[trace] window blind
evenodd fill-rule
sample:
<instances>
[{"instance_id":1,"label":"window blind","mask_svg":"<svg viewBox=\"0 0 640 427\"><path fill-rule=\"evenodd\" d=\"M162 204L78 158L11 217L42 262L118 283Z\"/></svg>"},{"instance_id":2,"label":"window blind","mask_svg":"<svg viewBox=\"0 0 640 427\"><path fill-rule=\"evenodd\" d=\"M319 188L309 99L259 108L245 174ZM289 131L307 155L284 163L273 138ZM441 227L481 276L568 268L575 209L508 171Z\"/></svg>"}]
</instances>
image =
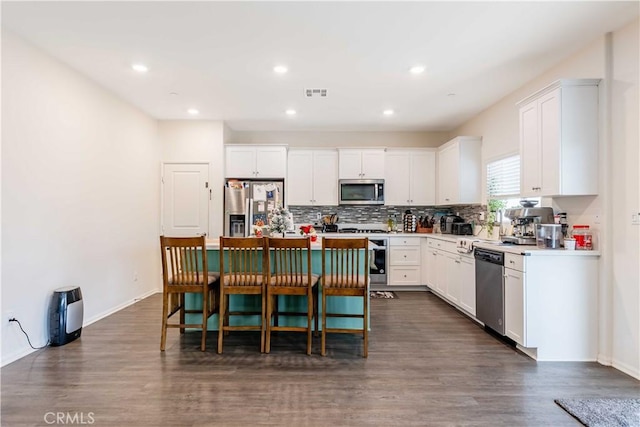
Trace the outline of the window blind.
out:
<instances>
[{"instance_id":1,"label":"window blind","mask_svg":"<svg viewBox=\"0 0 640 427\"><path fill-rule=\"evenodd\" d=\"M518 197L520 193L520 155L514 155L487 164L487 194L489 199Z\"/></svg>"}]
</instances>

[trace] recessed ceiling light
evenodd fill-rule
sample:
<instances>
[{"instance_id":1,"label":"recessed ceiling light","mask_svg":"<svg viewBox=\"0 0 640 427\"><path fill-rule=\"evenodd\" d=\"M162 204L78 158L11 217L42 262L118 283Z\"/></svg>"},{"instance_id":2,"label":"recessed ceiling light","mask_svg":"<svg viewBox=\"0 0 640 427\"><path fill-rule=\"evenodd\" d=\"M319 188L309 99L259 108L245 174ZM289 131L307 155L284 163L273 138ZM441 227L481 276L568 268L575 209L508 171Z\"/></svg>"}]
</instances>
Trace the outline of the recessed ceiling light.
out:
<instances>
[{"instance_id":1,"label":"recessed ceiling light","mask_svg":"<svg viewBox=\"0 0 640 427\"><path fill-rule=\"evenodd\" d=\"M145 73L148 71L148 67L143 64L137 63L136 64L132 64L132 69L140 73Z\"/></svg>"},{"instance_id":2,"label":"recessed ceiling light","mask_svg":"<svg viewBox=\"0 0 640 427\"><path fill-rule=\"evenodd\" d=\"M278 65L273 68L273 71L279 74L283 74L288 72L288 68L287 67L282 65Z\"/></svg>"},{"instance_id":3,"label":"recessed ceiling light","mask_svg":"<svg viewBox=\"0 0 640 427\"><path fill-rule=\"evenodd\" d=\"M296 115L297 114L296 110L292 109L287 109L285 112L287 115L292 116Z\"/></svg>"},{"instance_id":4,"label":"recessed ceiling light","mask_svg":"<svg viewBox=\"0 0 640 427\"><path fill-rule=\"evenodd\" d=\"M453 97L457 95L454 93L448 93L447 96L449 97Z\"/></svg>"},{"instance_id":5,"label":"recessed ceiling light","mask_svg":"<svg viewBox=\"0 0 640 427\"><path fill-rule=\"evenodd\" d=\"M197 115L199 114L199 110L198 110L194 108L191 108L187 110L188 114L193 115Z\"/></svg>"},{"instance_id":6,"label":"recessed ceiling light","mask_svg":"<svg viewBox=\"0 0 640 427\"><path fill-rule=\"evenodd\" d=\"M390 109L387 109L383 111L383 114L386 116L390 116L394 114L395 113L394 110Z\"/></svg>"},{"instance_id":7,"label":"recessed ceiling light","mask_svg":"<svg viewBox=\"0 0 640 427\"><path fill-rule=\"evenodd\" d=\"M415 74L420 74L424 72L425 71L425 67L421 65L415 65L409 69L410 73Z\"/></svg>"}]
</instances>

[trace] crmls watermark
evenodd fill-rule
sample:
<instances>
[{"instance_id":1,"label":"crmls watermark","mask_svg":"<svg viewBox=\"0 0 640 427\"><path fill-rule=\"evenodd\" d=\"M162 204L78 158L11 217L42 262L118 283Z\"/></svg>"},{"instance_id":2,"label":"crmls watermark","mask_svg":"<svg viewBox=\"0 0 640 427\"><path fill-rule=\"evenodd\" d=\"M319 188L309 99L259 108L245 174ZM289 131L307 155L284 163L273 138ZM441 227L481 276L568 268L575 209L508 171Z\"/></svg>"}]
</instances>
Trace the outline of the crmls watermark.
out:
<instances>
[{"instance_id":1,"label":"crmls watermark","mask_svg":"<svg viewBox=\"0 0 640 427\"><path fill-rule=\"evenodd\" d=\"M85 413L83 412L47 412L44 416L44 420L46 424L51 425L90 425L95 423L94 412L89 412Z\"/></svg>"}]
</instances>

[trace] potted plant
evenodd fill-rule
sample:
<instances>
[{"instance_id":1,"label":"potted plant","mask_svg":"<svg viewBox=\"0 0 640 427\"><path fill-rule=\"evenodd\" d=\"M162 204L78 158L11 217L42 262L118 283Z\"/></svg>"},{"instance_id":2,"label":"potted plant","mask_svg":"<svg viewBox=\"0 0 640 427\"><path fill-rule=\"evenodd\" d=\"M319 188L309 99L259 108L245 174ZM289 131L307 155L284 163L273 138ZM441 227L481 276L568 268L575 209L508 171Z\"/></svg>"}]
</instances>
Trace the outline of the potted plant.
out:
<instances>
[{"instance_id":1,"label":"potted plant","mask_svg":"<svg viewBox=\"0 0 640 427\"><path fill-rule=\"evenodd\" d=\"M499 211L505 207L506 203L504 200L490 199L488 203L487 224L486 222L487 228L487 233L488 237L492 237L495 225L500 225L497 221Z\"/></svg>"},{"instance_id":2,"label":"potted plant","mask_svg":"<svg viewBox=\"0 0 640 427\"><path fill-rule=\"evenodd\" d=\"M269 212L268 219L268 229L272 237L284 237L284 233L288 230L292 228L293 225L290 212L284 208L276 208Z\"/></svg>"}]
</instances>

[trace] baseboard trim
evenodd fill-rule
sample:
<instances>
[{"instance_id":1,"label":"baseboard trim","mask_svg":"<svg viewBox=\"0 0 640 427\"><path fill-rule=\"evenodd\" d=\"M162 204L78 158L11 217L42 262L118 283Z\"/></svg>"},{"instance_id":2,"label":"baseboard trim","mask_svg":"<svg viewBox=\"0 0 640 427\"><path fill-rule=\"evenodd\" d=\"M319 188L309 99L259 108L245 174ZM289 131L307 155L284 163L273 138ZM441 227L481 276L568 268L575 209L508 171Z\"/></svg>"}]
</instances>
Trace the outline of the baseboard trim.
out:
<instances>
[{"instance_id":1,"label":"baseboard trim","mask_svg":"<svg viewBox=\"0 0 640 427\"><path fill-rule=\"evenodd\" d=\"M121 310L153 295L161 292L161 290L153 289L142 294L111 309L106 311L83 322L83 328ZM28 347L14 354L9 355L2 360L0 367L3 367L12 363L36 351Z\"/></svg>"},{"instance_id":2,"label":"baseboard trim","mask_svg":"<svg viewBox=\"0 0 640 427\"><path fill-rule=\"evenodd\" d=\"M615 359L613 359L611 365L614 368L622 372L635 378L636 379L640 380L640 369L636 366L632 366L623 362L618 361Z\"/></svg>"},{"instance_id":3,"label":"baseboard trim","mask_svg":"<svg viewBox=\"0 0 640 427\"><path fill-rule=\"evenodd\" d=\"M152 295L153 295L162 291L154 289L123 303L115 307L86 320L83 324L83 328L104 318L136 303L147 298Z\"/></svg>"}]
</instances>

